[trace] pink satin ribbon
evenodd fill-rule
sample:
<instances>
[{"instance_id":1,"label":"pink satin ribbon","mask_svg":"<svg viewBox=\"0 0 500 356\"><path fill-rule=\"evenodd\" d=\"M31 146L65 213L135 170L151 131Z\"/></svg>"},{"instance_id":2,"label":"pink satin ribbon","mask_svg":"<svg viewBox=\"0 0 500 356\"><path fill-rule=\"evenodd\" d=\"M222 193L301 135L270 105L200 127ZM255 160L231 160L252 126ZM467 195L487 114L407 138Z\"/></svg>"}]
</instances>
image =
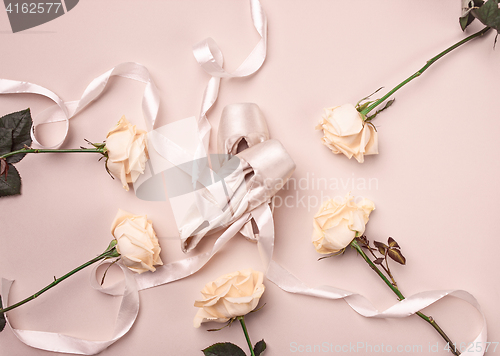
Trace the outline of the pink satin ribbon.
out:
<instances>
[{"instance_id":1,"label":"pink satin ribbon","mask_svg":"<svg viewBox=\"0 0 500 356\"><path fill-rule=\"evenodd\" d=\"M133 272L121 264L117 264L121 269L124 275L124 286L118 294L123 296L120 306L113 333L110 339L103 341L93 341L81 339L58 333L16 329L11 326L7 313L5 316L8 326L17 338L22 342L29 346L44 350L77 354L91 355L96 354L102 351L125 335L130 329L136 320L139 310L139 295ZM1 290L1 294L3 298L2 302L5 307L9 304L9 293L13 280L2 279Z\"/></svg>"}]
</instances>

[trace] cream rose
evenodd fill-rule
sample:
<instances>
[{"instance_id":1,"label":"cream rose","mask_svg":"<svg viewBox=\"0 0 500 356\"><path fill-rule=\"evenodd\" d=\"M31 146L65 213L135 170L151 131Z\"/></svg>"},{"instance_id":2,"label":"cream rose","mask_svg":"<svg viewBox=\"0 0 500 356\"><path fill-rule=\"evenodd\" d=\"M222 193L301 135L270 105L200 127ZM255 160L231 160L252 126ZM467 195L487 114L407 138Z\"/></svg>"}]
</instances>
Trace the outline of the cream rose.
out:
<instances>
[{"instance_id":1,"label":"cream rose","mask_svg":"<svg viewBox=\"0 0 500 356\"><path fill-rule=\"evenodd\" d=\"M109 170L114 176L119 177L123 186L127 191L129 190L128 183L132 183L136 181L140 174L144 174L145 164L148 158L146 132L142 130L137 129L135 125L130 124L124 115L115 127L110 130L107 135L106 144L108 158L107 162L107 166Z\"/></svg>"},{"instance_id":2,"label":"cream rose","mask_svg":"<svg viewBox=\"0 0 500 356\"><path fill-rule=\"evenodd\" d=\"M370 124L364 122L361 115L352 104L343 104L345 105L324 109L324 113L320 122L316 129L323 130L324 136L322 139L322 143L329 148L336 154L342 153L349 158L354 157L360 163L364 162L364 155L378 154L378 144L377 133L374 127Z\"/></svg>"},{"instance_id":3,"label":"cream rose","mask_svg":"<svg viewBox=\"0 0 500 356\"><path fill-rule=\"evenodd\" d=\"M122 263L134 272L141 273L148 271L155 271L155 265L163 265L159 254L161 250L155 231L153 229L151 221L147 220L147 216L139 216L133 215L120 209L112 224L111 231L117 242L116 248L121 257Z\"/></svg>"},{"instance_id":4,"label":"cream rose","mask_svg":"<svg viewBox=\"0 0 500 356\"><path fill-rule=\"evenodd\" d=\"M196 300L194 306L200 308L197 313L194 319L194 325L197 329L202 323L212 321L221 323L226 322L233 318L245 315L256 308L260 298L264 292L265 288L263 284L263 273L251 269L247 269L222 276L213 282L208 283L201 292L205 299Z\"/></svg>"},{"instance_id":5,"label":"cream rose","mask_svg":"<svg viewBox=\"0 0 500 356\"><path fill-rule=\"evenodd\" d=\"M364 232L366 223L368 222L370 213L375 209L374 203L368 199L364 199L358 204L354 201L354 197L349 195L340 203L332 199L324 202L318 212L314 217L314 228L312 241L317 251L322 254L337 253L347 246L355 238L357 231L361 236Z\"/></svg>"}]
</instances>

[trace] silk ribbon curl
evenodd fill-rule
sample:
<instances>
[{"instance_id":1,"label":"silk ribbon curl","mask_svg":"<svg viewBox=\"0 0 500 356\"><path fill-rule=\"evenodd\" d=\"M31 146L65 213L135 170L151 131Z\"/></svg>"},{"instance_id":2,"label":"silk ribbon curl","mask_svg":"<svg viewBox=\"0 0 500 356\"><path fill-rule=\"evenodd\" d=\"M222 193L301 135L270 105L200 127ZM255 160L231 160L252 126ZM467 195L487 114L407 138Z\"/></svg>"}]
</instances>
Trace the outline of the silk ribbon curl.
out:
<instances>
[{"instance_id":1,"label":"silk ribbon curl","mask_svg":"<svg viewBox=\"0 0 500 356\"><path fill-rule=\"evenodd\" d=\"M134 279L134 274L126 267L120 264L116 264L123 270L125 290L123 287L119 295L123 295L113 333L110 339L103 341L94 341L86 340L58 333L16 329L11 326L7 313L5 317L8 325L14 334L20 341L29 346L40 349L57 352L91 355L99 353L118 340L128 332L134 323L139 311L139 297L137 285ZM2 303L4 307L8 305L9 301L9 293L13 280L2 279L2 286L1 290L3 298Z\"/></svg>"}]
</instances>

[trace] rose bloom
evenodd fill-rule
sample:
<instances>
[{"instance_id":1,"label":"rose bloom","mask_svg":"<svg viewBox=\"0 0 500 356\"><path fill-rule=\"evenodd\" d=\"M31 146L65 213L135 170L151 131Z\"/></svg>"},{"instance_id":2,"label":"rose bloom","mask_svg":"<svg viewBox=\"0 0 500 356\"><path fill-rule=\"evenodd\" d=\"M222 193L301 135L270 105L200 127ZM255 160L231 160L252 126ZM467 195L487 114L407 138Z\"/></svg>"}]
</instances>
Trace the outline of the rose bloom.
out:
<instances>
[{"instance_id":1,"label":"rose bloom","mask_svg":"<svg viewBox=\"0 0 500 356\"><path fill-rule=\"evenodd\" d=\"M163 265L159 254L161 250L155 231L153 230L152 223L146 216L139 216L133 215L120 209L112 224L111 231L117 242L116 248L121 257L122 263L134 272L141 273L148 271L155 271L154 265Z\"/></svg>"},{"instance_id":2,"label":"rose bloom","mask_svg":"<svg viewBox=\"0 0 500 356\"><path fill-rule=\"evenodd\" d=\"M338 154L342 153L349 158L353 157L360 163L364 163L364 155L378 154L378 144L377 133L374 127L364 121L361 115L352 104L343 104L345 105L325 109L320 124L316 126L317 131L323 129L324 135L322 142L324 145L331 149L333 153Z\"/></svg>"},{"instance_id":3,"label":"rose bloom","mask_svg":"<svg viewBox=\"0 0 500 356\"><path fill-rule=\"evenodd\" d=\"M115 127L108 132L106 140L106 145L108 157L107 164L108 169L114 176L119 177L123 186L127 191L129 190L128 183L132 183L136 181L140 174L144 174L145 164L148 158L146 132L142 130L137 129L135 125L130 124L124 115Z\"/></svg>"},{"instance_id":4,"label":"rose bloom","mask_svg":"<svg viewBox=\"0 0 500 356\"><path fill-rule=\"evenodd\" d=\"M336 253L347 247L355 237L356 233L363 234L365 230L365 226L369 219L369 215L375 208L374 203L368 199L364 199L358 204L354 202L354 197L348 195L343 202L340 203L332 199L324 202L318 212L314 217L314 228L312 241L318 253L325 254Z\"/></svg>"},{"instance_id":5,"label":"rose bloom","mask_svg":"<svg viewBox=\"0 0 500 356\"><path fill-rule=\"evenodd\" d=\"M196 300L194 306L200 308L197 313L194 319L194 325L197 329L202 323L212 321L221 323L226 322L233 318L245 315L256 308L260 298L264 292L265 288L263 284L263 273L251 269L247 269L222 276L213 282L208 283L201 292L205 299Z\"/></svg>"}]
</instances>

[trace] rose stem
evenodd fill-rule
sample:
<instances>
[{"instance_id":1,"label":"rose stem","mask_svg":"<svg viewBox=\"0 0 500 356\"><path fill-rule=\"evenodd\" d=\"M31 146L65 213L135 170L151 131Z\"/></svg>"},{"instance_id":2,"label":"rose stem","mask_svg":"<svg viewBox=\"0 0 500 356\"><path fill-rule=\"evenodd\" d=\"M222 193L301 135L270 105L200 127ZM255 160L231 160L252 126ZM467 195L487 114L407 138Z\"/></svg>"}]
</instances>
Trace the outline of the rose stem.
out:
<instances>
[{"instance_id":1,"label":"rose stem","mask_svg":"<svg viewBox=\"0 0 500 356\"><path fill-rule=\"evenodd\" d=\"M474 34L458 42L437 55L429 60L427 62L425 66L387 93L387 94L360 112L362 115L366 116L369 112L382 103L388 98L395 92L408 83L414 79L418 77L429 67L435 62L442 57L460 46L477 37L481 36L487 32L492 28L486 26L485 28Z\"/></svg>"},{"instance_id":2,"label":"rose stem","mask_svg":"<svg viewBox=\"0 0 500 356\"><path fill-rule=\"evenodd\" d=\"M99 153L103 154L105 149L101 148L97 148L93 149L89 148L75 149L29 149L24 148L19 150L7 153L1 156L0 157L1 158L6 158L17 154L36 153L77 153L81 152L94 153Z\"/></svg>"},{"instance_id":3,"label":"rose stem","mask_svg":"<svg viewBox=\"0 0 500 356\"><path fill-rule=\"evenodd\" d=\"M240 321L240 322L248 344L251 354L251 356L255 356L255 354L253 350L253 347L248 334L244 319L244 316L240 316L236 318Z\"/></svg>"},{"instance_id":4,"label":"rose stem","mask_svg":"<svg viewBox=\"0 0 500 356\"><path fill-rule=\"evenodd\" d=\"M361 247L355 238L350 244L363 258L368 264L374 270L399 298L400 301L405 299L404 295L400 292L398 288L394 286L370 259L365 253ZM460 352L452 347L452 345L455 345L442 329L439 326L435 320L431 316L427 316L419 311L415 314L430 324L442 337L448 344L452 350L452 353L457 356L460 355Z\"/></svg>"},{"instance_id":5,"label":"rose stem","mask_svg":"<svg viewBox=\"0 0 500 356\"><path fill-rule=\"evenodd\" d=\"M58 279L54 279L54 281L50 284L36 293L25 299L15 304L0 310L0 314L4 313L20 306L36 298L51 288L55 286L59 283L77 272L90 265L103 259L113 257L118 257L119 255L115 248L116 240L113 240L108 247L105 252L100 255L76 268Z\"/></svg>"}]
</instances>

